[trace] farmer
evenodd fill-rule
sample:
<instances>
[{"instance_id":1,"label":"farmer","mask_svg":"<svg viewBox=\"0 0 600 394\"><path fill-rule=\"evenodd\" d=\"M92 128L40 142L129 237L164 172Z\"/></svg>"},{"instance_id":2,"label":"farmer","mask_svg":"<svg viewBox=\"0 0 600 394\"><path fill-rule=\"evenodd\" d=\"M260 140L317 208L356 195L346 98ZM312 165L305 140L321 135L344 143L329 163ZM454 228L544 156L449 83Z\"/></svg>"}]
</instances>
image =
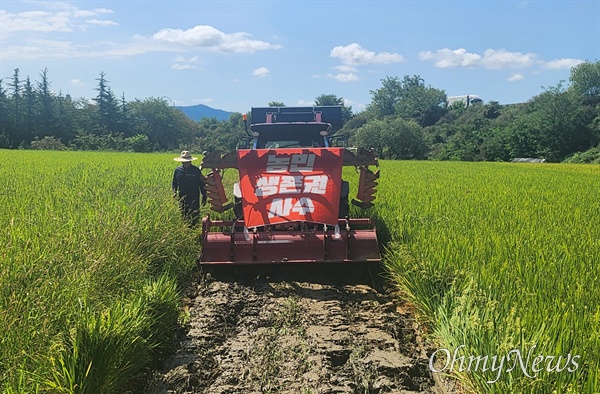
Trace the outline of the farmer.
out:
<instances>
[{"instance_id":1,"label":"farmer","mask_svg":"<svg viewBox=\"0 0 600 394\"><path fill-rule=\"evenodd\" d=\"M178 198L183 218L193 227L197 224L199 218L200 198L200 193L202 196L201 204L204 206L206 204L207 198L204 182L204 178L200 169L196 166L192 165L192 161L197 160L197 158L193 157L189 151L182 151L179 157L174 158L174 160L183 164L175 169L172 182L173 197L177 199L177 192L179 192Z\"/></svg>"}]
</instances>

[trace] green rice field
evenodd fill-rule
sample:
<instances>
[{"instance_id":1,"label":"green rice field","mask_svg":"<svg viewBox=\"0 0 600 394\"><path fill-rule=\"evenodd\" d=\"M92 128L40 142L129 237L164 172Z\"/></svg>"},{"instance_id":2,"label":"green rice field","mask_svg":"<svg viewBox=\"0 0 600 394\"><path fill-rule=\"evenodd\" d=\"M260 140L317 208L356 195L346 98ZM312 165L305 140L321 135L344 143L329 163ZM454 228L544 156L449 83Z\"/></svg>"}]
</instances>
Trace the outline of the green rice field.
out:
<instances>
[{"instance_id":1,"label":"green rice field","mask_svg":"<svg viewBox=\"0 0 600 394\"><path fill-rule=\"evenodd\" d=\"M179 319L179 292L182 284L189 281L198 250L195 235L182 225L177 205L171 196L170 179L174 165L171 156L108 153L0 151L0 333L0 392L15 393L51 392L56 393L117 393L155 359Z\"/></svg>"},{"instance_id":2,"label":"green rice field","mask_svg":"<svg viewBox=\"0 0 600 394\"><path fill-rule=\"evenodd\" d=\"M376 217L388 275L406 297L421 320L427 342L433 344L428 355L436 373L456 375L468 390L477 393L600 393L600 198L600 166L592 165L382 161L376 206L367 213ZM198 232L184 227L169 188L176 154L0 151L0 333L0 390L6 392L105 393L120 392L156 358L178 319L178 302L182 285L194 280L193 267L199 248ZM358 177L352 168L346 168L343 176L355 184ZM230 191L236 172L226 171L226 188Z\"/></svg>"},{"instance_id":3,"label":"green rice field","mask_svg":"<svg viewBox=\"0 0 600 394\"><path fill-rule=\"evenodd\" d=\"M600 208L600 167L587 165L439 162L388 162L383 164L379 193L378 215L393 240L385 262L392 276L427 321L438 346L449 351L456 362L449 363L443 372L460 372L460 360L453 355L466 357L460 376L466 386L479 393L594 393L599 391L600 339ZM496 368L485 371L482 365L468 367L469 356L497 356ZM446 352L440 351L437 356L444 365ZM501 356L506 356L504 366L500 367Z\"/></svg>"}]
</instances>

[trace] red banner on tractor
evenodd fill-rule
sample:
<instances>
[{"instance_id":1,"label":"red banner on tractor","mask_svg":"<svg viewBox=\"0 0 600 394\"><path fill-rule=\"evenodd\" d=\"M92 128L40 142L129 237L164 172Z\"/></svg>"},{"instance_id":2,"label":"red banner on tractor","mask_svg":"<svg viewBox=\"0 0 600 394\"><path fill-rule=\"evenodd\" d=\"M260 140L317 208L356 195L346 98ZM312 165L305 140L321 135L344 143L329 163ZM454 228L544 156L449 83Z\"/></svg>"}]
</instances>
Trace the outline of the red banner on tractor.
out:
<instances>
[{"instance_id":1,"label":"red banner on tractor","mask_svg":"<svg viewBox=\"0 0 600 394\"><path fill-rule=\"evenodd\" d=\"M244 220L247 227L253 227L297 221L303 221L333 225L338 224L338 218L343 156L340 148L291 148L274 150L268 149L246 150L238 150L238 163Z\"/></svg>"}]
</instances>

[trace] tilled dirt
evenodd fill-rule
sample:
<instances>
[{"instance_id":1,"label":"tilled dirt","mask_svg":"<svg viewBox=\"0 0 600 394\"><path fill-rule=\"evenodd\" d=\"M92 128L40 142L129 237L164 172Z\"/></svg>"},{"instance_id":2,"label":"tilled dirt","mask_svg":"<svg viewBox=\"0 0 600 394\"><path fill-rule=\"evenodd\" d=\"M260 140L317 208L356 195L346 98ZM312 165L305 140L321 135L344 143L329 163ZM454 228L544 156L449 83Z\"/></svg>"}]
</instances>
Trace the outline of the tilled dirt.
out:
<instances>
[{"instance_id":1,"label":"tilled dirt","mask_svg":"<svg viewBox=\"0 0 600 394\"><path fill-rule=\"evenodd\" d=\"M349 283L347 272L342 275L318 272L307 272L305 267L303 275L290 275L290 271L280 272L253 272L250 279L230 274L204 277L188 301L189 321L187 330L175 355L165 362L164 368L156 373L145 392L152 393L205 393L210 394L249 393L441 393L446 391L436 385L417 343L411 318L395 299L363 283Z\"/></svg>"}]
</instances>

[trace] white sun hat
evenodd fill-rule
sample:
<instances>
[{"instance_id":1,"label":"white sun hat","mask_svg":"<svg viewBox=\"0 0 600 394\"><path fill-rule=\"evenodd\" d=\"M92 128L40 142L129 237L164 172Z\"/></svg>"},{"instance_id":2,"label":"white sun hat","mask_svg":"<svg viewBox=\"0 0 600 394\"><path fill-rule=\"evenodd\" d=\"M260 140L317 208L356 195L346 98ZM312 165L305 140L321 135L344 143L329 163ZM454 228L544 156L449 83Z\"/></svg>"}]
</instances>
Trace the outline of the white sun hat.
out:
<instances>
[{"instance_id":1,"label":"white sun hat","mask_svg":"<svg viewBox=\"0 0 600 394\"><path fill-rule=\"evenodd\" d=\"M190 162L194 160L197 160L198 158L192 156L190 152L188 151L182 151L179 157L174 158L174 161L181 162Z\"/></svg>"}]
</instances>

